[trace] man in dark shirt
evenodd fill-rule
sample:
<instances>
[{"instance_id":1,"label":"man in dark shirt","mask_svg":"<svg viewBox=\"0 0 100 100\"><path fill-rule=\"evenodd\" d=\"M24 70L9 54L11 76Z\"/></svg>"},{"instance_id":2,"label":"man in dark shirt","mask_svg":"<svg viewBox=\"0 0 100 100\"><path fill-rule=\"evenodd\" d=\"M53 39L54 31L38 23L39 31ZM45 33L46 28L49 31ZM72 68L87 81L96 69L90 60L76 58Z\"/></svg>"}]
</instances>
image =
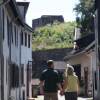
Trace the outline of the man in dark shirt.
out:
<instances>
[{"instance_id":1,"label":"man in dark shirt","mask_svg":"<svg viewBox=\"0 0 100 100\"><path fill-rule=\"evenodd\" d=\"M59 87L61 93L62 91L62 89L60 83L58 72L55 70L54 69L54 65L53 60L49 60L47 63L48 65L48 69L44 70L41 75L40 80L40 93L43 94L44 94L44 100L58 100L58 96L57 91L58 93L58 89Z\"/></svg>"}]
</instances>

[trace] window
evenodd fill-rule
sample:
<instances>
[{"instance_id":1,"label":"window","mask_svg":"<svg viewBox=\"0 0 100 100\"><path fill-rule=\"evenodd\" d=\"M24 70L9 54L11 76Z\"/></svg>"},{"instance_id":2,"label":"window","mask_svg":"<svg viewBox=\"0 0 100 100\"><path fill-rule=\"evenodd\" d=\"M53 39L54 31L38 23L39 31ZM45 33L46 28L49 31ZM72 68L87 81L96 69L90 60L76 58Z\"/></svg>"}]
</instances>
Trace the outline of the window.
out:
<instances>
[{"instance_id":1,"label":"window","mask_svg":"<svg viewBox=\"0 0 100 100\"><path fill-rule=\"evenodd\" d=\"M10 22L9 26L10 24L9 29L10 33L9 31L10 39L11 40L9 40L11 44L12 38L13 40L13 35L12 26L12 22ZM13 42L12 41L12 43L13 43Z\"/></svg>"},{"instance_id":2,"label":"window","mask_svg":"<svg viewBox=\"0 0 100 100\"><path fill-rule=\"evenodd\" d=\"M2 77L1 78L1 91L2 89L1 96L1 100L4 100L4 55L1 60L1 73Z\"/></svg>"},{"instance_id":3,"label":"window","mask_svg":"<svg viewBox=\"0 0 100 100\"><path fill-rule=\"evenodd\" d=\"M10 66L10 85L13 89L14 88L19 86L19 69L17 65L13 64Z\"/></svg>"},{"instance_id":4,"label":"window","mask_svg":"<svg viewBox=\"0 0 100 100\"><path fill-rule=\"evenodd\" d=\"M16 28L16 45L18 48L18 28Z\"/></svg>"},{"instance_id":5,"label":"window","mask_svg":"<svg viewBox=\"0 0 100 100\"><path fill-rule=\"evenodd\" d=\"M30 48L30 35L28 35L28 48Z\"/></svg>"},{"instance_id":6,"label":"window","mask_svg":"<svg viewBox=\"0 0 100 100\"><path fill-rule=\"evenodd\" d=\"M6 83L7 85L8 73L8 60L6 58Z\"/></svg>"},{"instance_id":7,"label":"window","mask_svg":"<svg viewBox=\"0 0 100 100\"><path fill-rule=\"evenodd\" d=\"M22 63L21 68L21 84L24 85L24 65Z\"/></svg>"},{"instance_id":8,"label":"window","mask_svg":"<svg viewBox=\"0 0 100 100\"><path fill-rule=\"evenodd\" d=\"M23 45L23 32L21 32L21 45Z\"/></svg>"},{"instance_id":9,"label":"window","mask_svg":"<svg viewBox=\"0 0 100 100\"><path fill-rule=\"evenodd\" d=\"M2 22L1 17L2 19L1 11L1 7L0 10L0 22ZM1 28L1 23L0 25L0 30ZM0 31L1 33L1 29Z\"/></svg>"},{"instance_id":10,"label":"window","mask_svg":"<svg viewBox=\"0 0 100 100\"><path fill-rule=\"evenodd\" d=\"M11 38L13 44L13 30L12 32L12 40ZM12 31L13 29L13 24L12 26Z\"/></svg>"},{"instance_id":11,"label":"window","mask_svg":"<svg viewBox=\"0 0 100 100\"><path fill-rule=\"evenodd\" d=\"M95 70L95 90L97 90L97 75Z\"/></svg>"},{"instance_id":12,"label":"window","mask_svg":"<svg viewBox=\"0 0 100 100\"><path fill-rule=\"evenodd\" d=\"M1 21L0 26L0 32L2 32L2 36L4 41L4 9L1 9L0 7L0 23Z\"/></svg>"},{"instance_id":13,"label":"window","mask_svg":"<svg viewBox=\"0 0 100 100\"><path fill-rule=\"evenodd\" d=\"M4 29L5 31L4 22L5 24L4 19L5 21L4 14L4 9L2 9L2 17L3 15L2 19L3 17L2 21L3 20L2 24L3 32L2 30L3 34L3 40L5 36Z\"/></svg>"},{"instance_id":14,"label":"window","mask_svg":"<svg viewBox=\"0 0 100 100\"><path fill-rule=\"evenodd\" d=\"M12 32L12 21L11 23L7 17L7 38L8 46L11 45Z\"/></svg>"},{"instance_id":15,"label":"window","mask_svg":"<svg viewBox=\"0 0 100 100\"><path fill-rule=\"evenodd\" d=\"M23 100L25 100L25 91L23 91Z\"/></svg>"},{"instance_id":16,"label":"window","mask_svg":"<svg viewBox=\"0 0 100 100\"><path fill-rule=\"evenodd\" d=\"M25 33L25 46L27 46L27 33Z\"/></svg>"},{"instance_id":17,"label":"window","mask_svg":"<svg viewBox=\"0 0 100 100\"><path fill-rule=\"evenodd\" d=\"M34 97L34 85L32 85L32 97Z\"/></svg>"},{"instance_id":18,"label":"window","mask_svg":"<svg viewBox=\"0 0 100 100\"><path fill-rule=\"evenodd\" d=\"M14 26L14 30L15 36L15 47L16 45L16 26Z\"/></svg>"},{"instance_id":19,"label":"window","mask_svg":"<svg viewBox=\"0 0 100 100\"><path fill-rule=\"evenodd\" d=\"M8 47L10 43L10 36L9 29L10 23L8 17L7 20L7 37Z\"/></svg>"}]
</instances>

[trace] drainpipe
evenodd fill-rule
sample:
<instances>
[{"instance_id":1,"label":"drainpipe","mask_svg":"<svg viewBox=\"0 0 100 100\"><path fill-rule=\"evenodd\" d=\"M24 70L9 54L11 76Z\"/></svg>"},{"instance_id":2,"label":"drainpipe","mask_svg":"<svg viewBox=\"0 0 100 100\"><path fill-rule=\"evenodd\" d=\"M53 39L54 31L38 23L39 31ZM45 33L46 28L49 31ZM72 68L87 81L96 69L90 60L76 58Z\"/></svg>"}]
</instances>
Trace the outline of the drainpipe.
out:
<instances>
[{"instance_id":1,"label":"drainpipe","mask_svg":"<svg viewBox=\"0 0 100 100\"><path fill-rule=\"evenodd\" d=\"M100 44L100 39L99 41L100 33L100 1L99 0L95 0L95 6L96 4L95 8L96 6L95 17L95 21L94 19L95 27L95 37L96 45L95 43L96 51L96 66L97 80L97 95L95 97L96 100L100 100L100 46L99 48Z\"/></svg>"},{"instance_id":2,"label":"drainpipe","mask_svg":"<svg viewBox=\"0 0 100 100\"><path fill-rule=\"evenodd\" d=\"M19 43L20 41L19 46L19 100L21 100L21 32L20 34L20 39Z\"/></svg>"},{"instance_id":3,"label":"drainpipe","mask_svg":"<svg viewBox=\"0 0 100 100\"><path fill-rule=\"evenodd\" d=\"M1 28L0 33L0 100L2 100L2 98L1 93L2 95L1 91L2 92L1 88L2 84L1 80L2 74L1 73L1 69L2 63L1 65L2 61L3 49L3 43L2 45L3 41L2 30L2 24L0 24L0 30ZM2 12L1 6L0 8L0 15L1 15L1 10ZM0 22L1 20L2 22L2 17L0 16Z\"/></svg>"}]
</instances>

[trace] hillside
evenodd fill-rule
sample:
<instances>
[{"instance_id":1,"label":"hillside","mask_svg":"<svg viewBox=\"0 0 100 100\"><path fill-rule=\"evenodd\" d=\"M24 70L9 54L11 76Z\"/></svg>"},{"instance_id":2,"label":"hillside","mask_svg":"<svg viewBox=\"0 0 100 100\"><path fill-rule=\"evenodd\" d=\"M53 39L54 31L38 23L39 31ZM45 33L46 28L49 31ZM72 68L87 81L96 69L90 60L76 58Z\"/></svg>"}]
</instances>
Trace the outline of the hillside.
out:
<instances>
[{"instance_id":1,"label":"hillside","mask_svg":"<svg viewBox=\"0 0 100 100\"><path fill-rule=\"evenodd\" d=\"M73 45L74 30L76 23L74 22L70 22L62 23L56 22L52 25L49 24L43 27L38 28L34 31L33 35L32 46L33 50L39 50L48 49L61 48L72 47Z\"/></svg>"}]
</instances>

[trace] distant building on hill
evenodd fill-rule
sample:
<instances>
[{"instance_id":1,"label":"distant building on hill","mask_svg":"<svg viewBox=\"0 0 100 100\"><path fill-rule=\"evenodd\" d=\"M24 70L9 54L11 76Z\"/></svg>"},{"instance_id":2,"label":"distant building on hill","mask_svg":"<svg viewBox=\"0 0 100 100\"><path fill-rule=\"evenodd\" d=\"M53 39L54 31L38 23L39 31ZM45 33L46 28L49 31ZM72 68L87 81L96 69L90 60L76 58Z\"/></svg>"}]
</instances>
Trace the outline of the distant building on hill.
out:
<instances>
[{"instance_id":1,"label":"distant building on hill","mask_svg":"<svg viewBox=\"0 0 100 100\"><path fill-rule=\"evenodd\" d=\"M32 20L32 27L34 30L37 26L38 27L44 26L48 24L53 24L55 21L62 22L60 23L64 22L64 19L62 15L57 15L59 16L55 15L44 15L42 16L40 17L42 18L39 18Z\"/></svg>"}]
</instances>

